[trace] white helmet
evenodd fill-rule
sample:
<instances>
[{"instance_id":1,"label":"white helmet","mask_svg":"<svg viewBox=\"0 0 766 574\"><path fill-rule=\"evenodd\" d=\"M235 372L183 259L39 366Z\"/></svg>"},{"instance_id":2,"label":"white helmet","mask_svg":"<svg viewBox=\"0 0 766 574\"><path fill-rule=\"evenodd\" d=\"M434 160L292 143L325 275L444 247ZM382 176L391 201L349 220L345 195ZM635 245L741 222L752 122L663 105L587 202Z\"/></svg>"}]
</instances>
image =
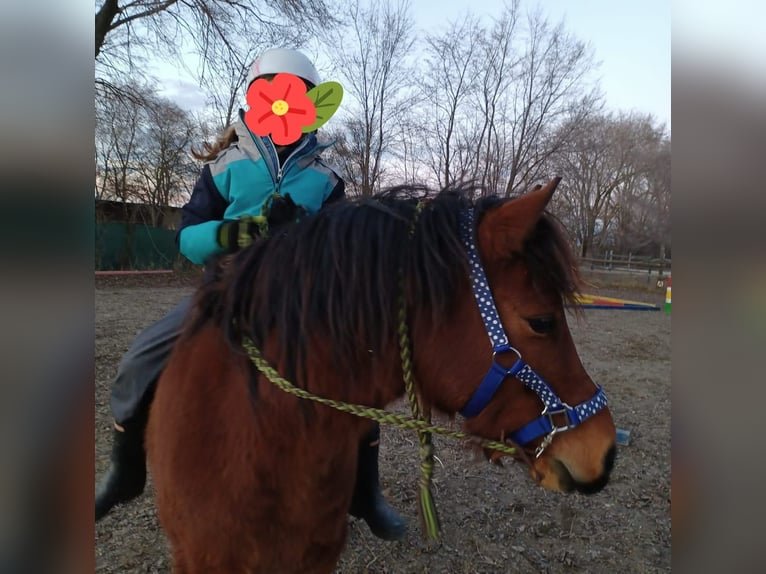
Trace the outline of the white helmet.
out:
<instances>
[{"instance_id":1,"label":"white helmet","mask_svg":"<svg viewBox=\"0 0 766 574\"><path fill-rule=\"evenodd\" d=\"M322 82L313 63L302 53L294 49L276 48L265 51L253 63L249 71L246 82L246 90L254 80L261 76L270 74L287 73L295 75L316 86Z\"/></svg>"}]
</instances>

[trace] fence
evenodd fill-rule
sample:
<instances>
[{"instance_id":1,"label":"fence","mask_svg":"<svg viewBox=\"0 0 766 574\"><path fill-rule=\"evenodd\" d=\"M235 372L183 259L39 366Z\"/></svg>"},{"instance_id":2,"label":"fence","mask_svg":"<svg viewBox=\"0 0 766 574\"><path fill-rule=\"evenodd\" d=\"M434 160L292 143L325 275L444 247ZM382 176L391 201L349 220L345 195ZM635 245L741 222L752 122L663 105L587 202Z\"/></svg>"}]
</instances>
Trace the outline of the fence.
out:
<instances>
[{"instance_id":1,"label":"fence","mask_svg":"<svg viewBox=\"0 0 766 574\"><path fill-rule=\"evenodd\" d=\"M175 241L176 231L137 224L109 221L96 223L95 252L95 270L136 270L173 269L184 265L185 260L180 256Z\"/></svg>"},{"instance_id":2,"label":"fence","mask_svg":"<svg viewBox=\"0 0 766 574\"><path fill-rule=\"evenodd\" d=\"M192 265L179 254L175 241L176 231L144 225L110 221L96 223L95 260L95 269L100 270L141 270L186 268ZM631 255L619 255L609 251L599 257L585 257L580 259L581 270L589 271L622 273L644 275L647 281L653 283L655 278L658 287L664 287L664 282L671 273L671 260Z\"/></svg>"},{"instance_id":3,"label":"fence","mask_svg":"<svg viewBox=\"0 0 766 574\"><path fill-rule=\"evenodd\" d=\"M664 282L671 273L671 260L667 259L637 256L631 254L623 255L615 254L611 251L607 251L602 257L585 257L580 259L581 270L616 272L647 275L649 279L655 277L660 287L664 286Z\"/></svg>"}]
</instances>

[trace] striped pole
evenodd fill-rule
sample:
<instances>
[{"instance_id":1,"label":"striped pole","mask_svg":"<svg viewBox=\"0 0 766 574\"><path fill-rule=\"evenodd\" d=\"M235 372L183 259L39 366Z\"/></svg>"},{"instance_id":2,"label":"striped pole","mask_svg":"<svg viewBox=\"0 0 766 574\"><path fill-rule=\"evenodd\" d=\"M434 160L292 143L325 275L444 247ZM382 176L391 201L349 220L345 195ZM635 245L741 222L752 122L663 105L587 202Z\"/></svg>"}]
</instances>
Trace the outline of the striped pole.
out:
<instances>
[{"instance_id":1,"label":"striped pole","mask_svg":"<svg viewBox=\"0 0 766 574\"><path fill-rule=\"evenodd\" d=\"M671 278L669 277L667 281L666 295L665 304L665 313L671 314Z\"/></svg>"}]
</instances>

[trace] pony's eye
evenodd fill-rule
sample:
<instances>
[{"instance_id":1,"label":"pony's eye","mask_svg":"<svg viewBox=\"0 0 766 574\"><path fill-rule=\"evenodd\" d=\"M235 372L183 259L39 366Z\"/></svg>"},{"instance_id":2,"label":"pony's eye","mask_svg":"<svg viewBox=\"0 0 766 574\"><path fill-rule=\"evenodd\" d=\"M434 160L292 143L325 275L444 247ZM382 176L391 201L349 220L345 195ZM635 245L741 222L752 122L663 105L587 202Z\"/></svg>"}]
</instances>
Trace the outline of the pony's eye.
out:
<instances>
[{"instance_id":1,"label":"pony's eye","mask_svg":"<svg viewBox=\"0 0 766 574\"><path fill-rule=\"evenodd\" d=\"M550 316L545 316L541 317L537 317L528 319L527 320L530 326L536 333L543 334L548 334L553 331L555 325L555 321L554 317Z\"/></svg>"}]
</instances>

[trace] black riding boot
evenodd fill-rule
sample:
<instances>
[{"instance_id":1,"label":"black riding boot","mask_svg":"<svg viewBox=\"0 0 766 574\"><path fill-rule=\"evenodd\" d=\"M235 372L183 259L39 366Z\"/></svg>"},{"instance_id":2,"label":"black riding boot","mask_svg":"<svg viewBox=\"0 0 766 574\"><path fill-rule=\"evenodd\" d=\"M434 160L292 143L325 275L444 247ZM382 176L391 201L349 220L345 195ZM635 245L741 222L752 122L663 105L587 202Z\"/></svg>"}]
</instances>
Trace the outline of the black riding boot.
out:
<instances>
[{"instance_id":1,"label":"black riding boot","mask_svg":"<svg viewBox=\"0 0 766 574\"><path fill-rule=\"evenodd\" d=\"M362 442L359 451L357 474L355 488L349 513L354 517L364 519L375 536L385 540L399 540L405 536L407 529L406 522L394 509L390 507L380 491L378 464L379 443L380 431L378 424Z\"/></svg>"},{"instance_id":2,"label":"black riding boot","mask_svg":"<svg viewBox=\"0 0 766 574\"><path fill-rule=\"evenodd\" d=\"M95 506L95 521L99 520L105 515L117 504L129 501L137 497L143 492L146 481L146 464L144 448L144 425L139 424L132 426L125 426L124 432L113 429L113 443L111 457L111 465L107 473L100 481L96 489Z\"/></svg>"}]
</instances>

